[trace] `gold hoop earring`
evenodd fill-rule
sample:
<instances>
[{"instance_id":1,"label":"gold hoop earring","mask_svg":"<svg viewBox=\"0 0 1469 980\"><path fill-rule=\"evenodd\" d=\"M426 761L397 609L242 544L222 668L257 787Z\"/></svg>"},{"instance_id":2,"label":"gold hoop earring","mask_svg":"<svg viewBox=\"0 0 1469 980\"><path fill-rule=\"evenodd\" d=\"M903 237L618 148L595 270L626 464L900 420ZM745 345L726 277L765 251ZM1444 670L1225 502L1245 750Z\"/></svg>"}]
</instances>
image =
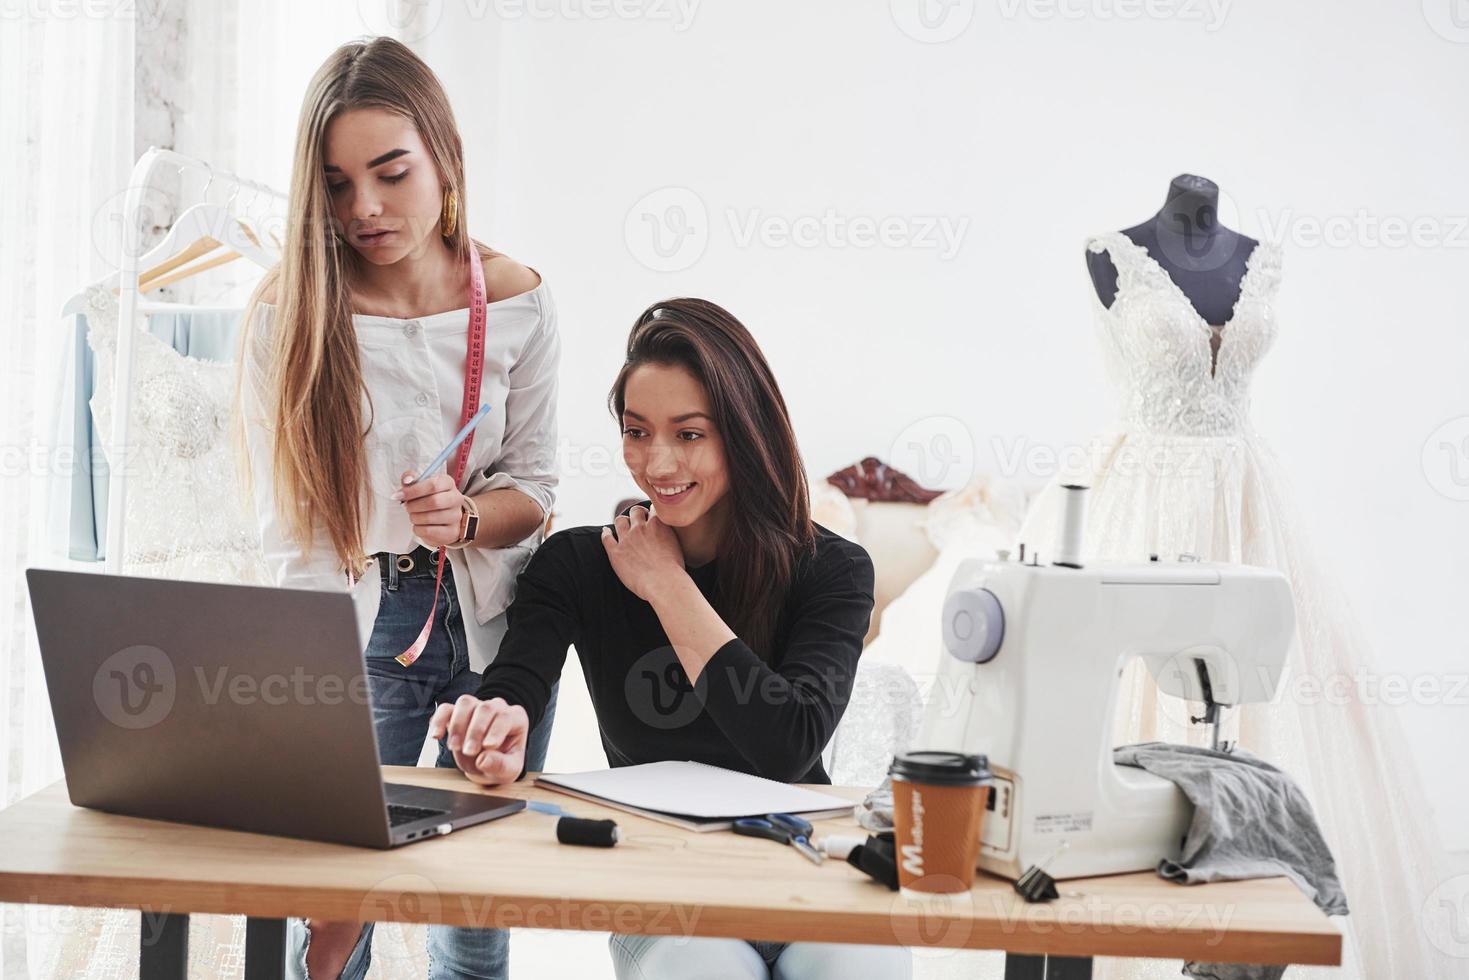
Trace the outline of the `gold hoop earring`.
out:
<instances>
[{"instance_id":1,"label":"gold hoop earring","mask_svg":"<svg viewBox=\"0 0 1469 980\"><path fill-rule=\"evenodd\" d=\"M441 234L447 238L453 236L457 227L458 207L457 193L451 189L445 196L441 213Z\"/></svg>"}]
</instances>

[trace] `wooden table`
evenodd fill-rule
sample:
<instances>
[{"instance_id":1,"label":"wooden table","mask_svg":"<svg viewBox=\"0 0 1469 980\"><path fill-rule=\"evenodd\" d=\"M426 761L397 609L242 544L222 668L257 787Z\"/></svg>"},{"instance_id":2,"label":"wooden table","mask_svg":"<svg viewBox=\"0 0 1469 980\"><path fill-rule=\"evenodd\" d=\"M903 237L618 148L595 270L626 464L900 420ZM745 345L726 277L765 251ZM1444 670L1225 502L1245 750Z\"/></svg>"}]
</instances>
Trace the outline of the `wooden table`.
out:
<instances>
[{"instance_id":1,"label":"wooden table","mask_svg":"<svg viewBox=\"0 0 1469 980\"><path fill-rule=\"evenodd\" d=\"M1089 978L1094 955L1286 964L1340 964L1341 933L1287 878L1191 886L1172 885L1149 872L1061 882L1062 899L1046 904L1025 904L1006 880L982 875L968 894L915 901L889 891L839 860L815 866L789 847L723 832L697 834L522 783L494 790L499 795L556 802L579 816L615 818L624 838L612 850L559 845L554 838L554 817L529 811L422 843L381 851L119 816L73 807L60 782L0 812L0 901L133 908L142 911L141 975L151 980L185 976L188 913L246 914L246 979L283 976L286 916L512 927L1007 950L1006 980ZM455 771L385 766L387 780L469 791L477 789ZM817 833L863 833L852 817L819 822ZM865 790L822 786L822 790L860 801Z\"/></svg>"}]
</instances>

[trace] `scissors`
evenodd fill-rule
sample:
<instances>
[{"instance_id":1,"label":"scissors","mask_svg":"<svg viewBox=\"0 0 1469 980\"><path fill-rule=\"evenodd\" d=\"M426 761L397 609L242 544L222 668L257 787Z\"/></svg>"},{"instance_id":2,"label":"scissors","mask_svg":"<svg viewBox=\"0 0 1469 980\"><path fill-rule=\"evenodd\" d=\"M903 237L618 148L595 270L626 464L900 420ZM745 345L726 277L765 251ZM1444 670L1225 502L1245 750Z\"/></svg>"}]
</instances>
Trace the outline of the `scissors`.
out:
<instances>
[{"instance_id":1,"label":"scissors","mask_svg":"<svg viewBox=\"0 0 1469 980\"><path fill-rule=\"evenodd\" d=\"M825 855L809 843L813 828L808 821L789 813L772 813L760 818L744 818L735 820L732 828L736 834L767 839L794 846L797 850L814 863L820 865L825 859Z\"/></svg>"}]
</instances>

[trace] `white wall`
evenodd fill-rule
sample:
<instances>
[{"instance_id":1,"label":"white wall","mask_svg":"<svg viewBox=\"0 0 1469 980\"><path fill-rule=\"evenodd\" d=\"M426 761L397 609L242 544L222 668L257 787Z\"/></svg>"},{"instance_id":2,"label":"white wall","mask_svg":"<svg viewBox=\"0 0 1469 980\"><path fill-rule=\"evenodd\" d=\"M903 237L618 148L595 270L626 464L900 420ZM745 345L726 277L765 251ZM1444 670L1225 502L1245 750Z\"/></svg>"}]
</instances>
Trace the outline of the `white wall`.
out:
<instances>
[{"instance_id":1,"label":"white wall","mask_svg":"<svg viewBox=\"0 0 1469 980\"><path fill-rule=\"evenodd\" d=\"M1052 448L1079 443L1111 415L1097 355L1082 243L1088 233L1129 226L1156 211L1174 174L1193 171L1222 184L1236 229L1286 246L1280 339L1257 375L1255 421L1286 461L1317 546L1354 597L1382 671L1460 679L1469 671L1463 597L1469 584L1469 501L1469 450L1469 396L1462 373L1469 356L1469 206L1461 184L1469 140L1461 99L1469 80L1469 28L1455 34L1447 0L1414 3L1151 0L1146 17L1132 0L933 2L944 43L926 43L912 3L622 0L616 11L598 0L445 1L418 45L448 83L469 148L474 233L540 269L555 287L565 345L561 408L567 467L558 505L560 526L601 521L631 484L604 465L619 443L603 404L630 322L649 301L685 293L724 303L755 331L783 383L810 468L820 475L874 453L928 477L907 444L948 435L960 458L941 482L999 465L993 440ZM913 235L933 216L964 232L951 256L919 239L905 247L805 246L739 239L752 215L788 221L829 211L846 221L892 218ZM1441 814L1469 803L1462 773L1438 764L1469 735L1469 689L1453 701L1402 710ZM670 271L658 271L649 221L672 243L675 226L694 229ZM1377 224L1418 220L1415 244L1386 244ZM1451 453L1434 430L1455 418ZM1323 221L1342 237L1330 244L1311 229Z\"/></svg>"}]
</instances>

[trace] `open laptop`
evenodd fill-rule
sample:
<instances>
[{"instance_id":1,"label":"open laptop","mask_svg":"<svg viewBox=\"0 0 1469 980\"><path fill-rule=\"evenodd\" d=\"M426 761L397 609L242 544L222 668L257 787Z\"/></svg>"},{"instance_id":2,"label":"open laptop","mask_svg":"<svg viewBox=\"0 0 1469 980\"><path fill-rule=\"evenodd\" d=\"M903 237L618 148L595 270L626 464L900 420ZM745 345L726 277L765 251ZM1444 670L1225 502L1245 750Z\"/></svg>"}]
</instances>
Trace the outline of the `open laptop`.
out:
<instances>
[{"instance_id":1,"label":"open laptop","mask_svg":"<svg viewBox=\"0 0 1469 980\"><path fill-rule=\"evenodd\" d=\"M342 593L29 569L26 576L71 803L121 814L387 849L522 811L524 801L476 792L461 793L382 782L354 601Z\"/></svg>"}]
</instances>

